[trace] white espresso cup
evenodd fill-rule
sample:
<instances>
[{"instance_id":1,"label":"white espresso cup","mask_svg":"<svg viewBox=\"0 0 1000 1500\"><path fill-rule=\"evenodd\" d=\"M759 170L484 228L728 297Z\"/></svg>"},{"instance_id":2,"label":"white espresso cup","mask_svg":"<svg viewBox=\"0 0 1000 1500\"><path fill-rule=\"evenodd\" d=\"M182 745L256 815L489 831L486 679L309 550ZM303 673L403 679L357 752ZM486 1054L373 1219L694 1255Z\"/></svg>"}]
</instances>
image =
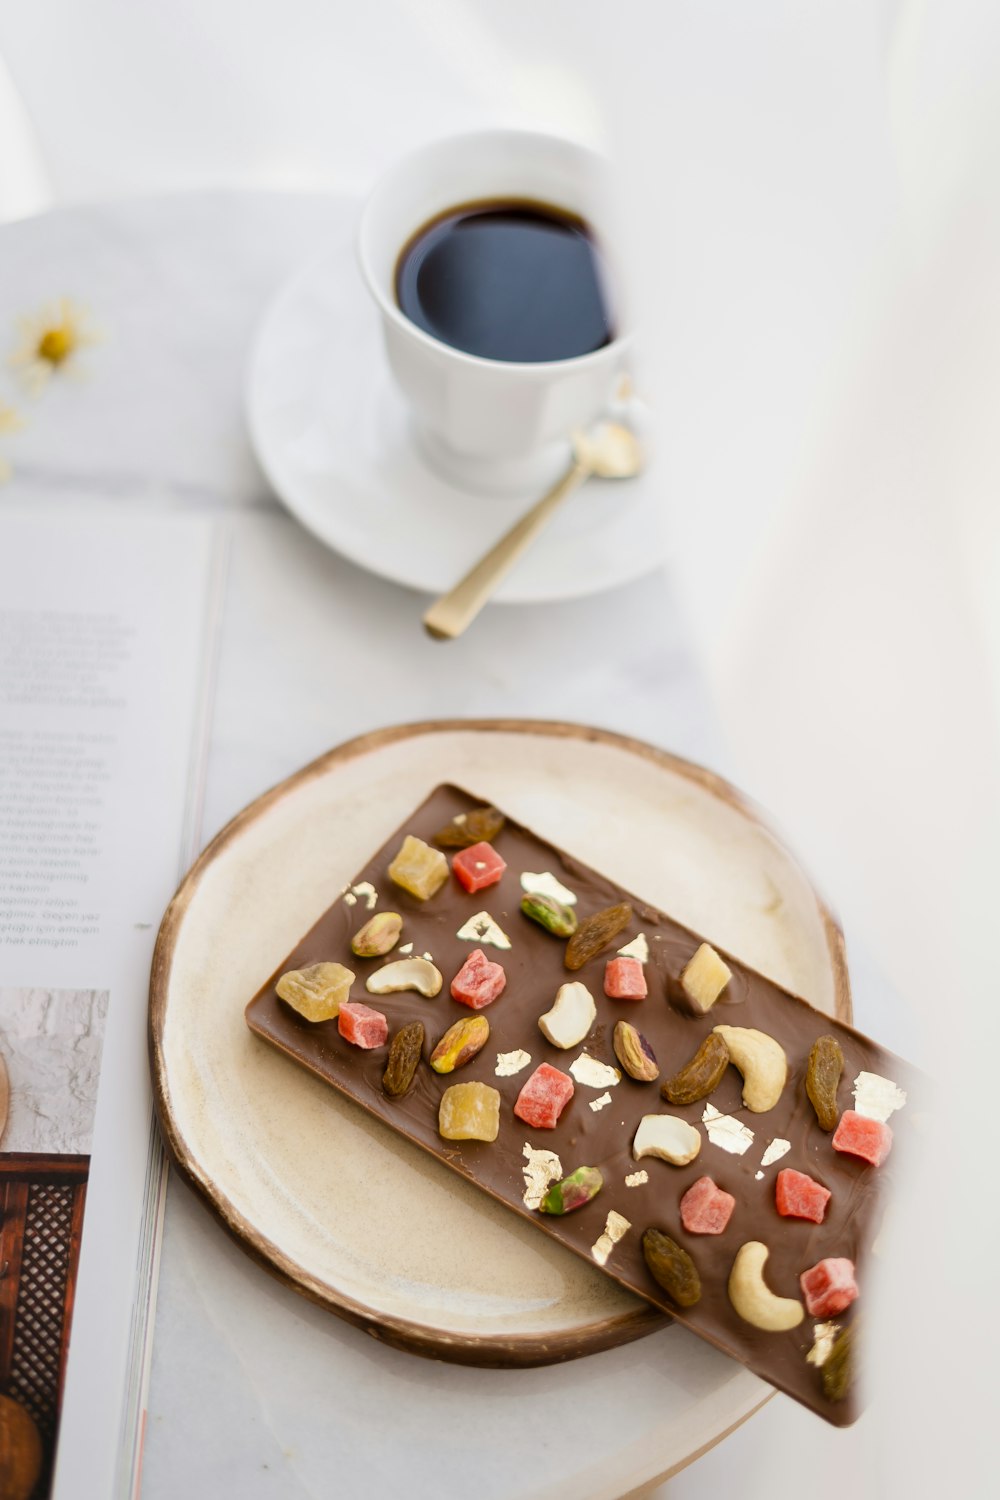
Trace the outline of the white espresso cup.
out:
<instances>
[{"instance_id":1,"label":"white espresso cup","mask_svg":"<svg viewBox=\"0 0 1000 1500\"><path fill-rule=\"evenodd\" d=\"M606 411L621 375L627 341L621 330L622 310L615 276L609 167L603 157L572 141L527 131L492 130L436 141L401 160L378 182L362 214L358 247L362 273L380 311L389 365L411 409L415 439L428 462L451 483L482 493L511 494L549 483L567 464L572 430L592 424ZM395 283L400 252L425 224L454 207L507 199L527 199L560 208L585 220L593 232L611 281L606 291L616 336L597 351L561 360L517 363L471 355L442 342L415 325L398 306Z\"/></svg>"}]
</instances>

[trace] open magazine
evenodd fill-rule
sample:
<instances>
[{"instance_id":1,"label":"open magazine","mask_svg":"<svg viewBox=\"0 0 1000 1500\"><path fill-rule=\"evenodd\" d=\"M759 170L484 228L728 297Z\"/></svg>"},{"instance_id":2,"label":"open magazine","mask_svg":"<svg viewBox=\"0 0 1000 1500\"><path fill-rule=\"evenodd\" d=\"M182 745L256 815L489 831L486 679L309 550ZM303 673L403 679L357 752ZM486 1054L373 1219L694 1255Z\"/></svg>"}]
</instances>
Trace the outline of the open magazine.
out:
<instances>
[{"instance_id":1,"label":"open magazine","mask_svg":"<svg viewBox=\"0 0 1000 1500\"><path fill-rule=\"evenodd\" d=\"M164 1168L153 1120L146 1057L146 1005L150 959L160 916L197 844L213 654L223 575L223 540L217 524L196 517L45 510L0 512L0 1268L0 1412L25 1472L37 1469L32 1498L129 1497L137 1491Z\"/></svg>"}]
</instances>

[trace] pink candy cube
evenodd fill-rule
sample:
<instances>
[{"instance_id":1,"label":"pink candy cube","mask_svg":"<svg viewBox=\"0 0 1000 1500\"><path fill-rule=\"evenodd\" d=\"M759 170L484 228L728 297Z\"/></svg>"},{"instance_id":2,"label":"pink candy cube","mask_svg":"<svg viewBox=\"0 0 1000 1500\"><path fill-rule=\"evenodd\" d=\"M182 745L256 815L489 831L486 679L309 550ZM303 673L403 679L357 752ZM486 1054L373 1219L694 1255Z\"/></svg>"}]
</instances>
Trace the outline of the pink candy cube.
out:
<instances>
[{"instance_id":1,"label":"pink candy cube","mask_svg":"<svg viewBox=\"0 0 1000 1500\"><path fill-rule=\"evenodd\" d=\"M604 983L605 994L611 998L629 1000L641 1000L647 996L647 986L642 964L637 958L629 956L618 956L607 961L605 970Z\"/></svg>"},{"instance_id":2,"label":"pink candy cube","mask_svg":"<svg viewBox=\"0 0 1000 1500\"><path fill-rule=\"evenodd\" d=\"M506 863L488 842L481 842L457 853L452 860L452 872L468 892L476 892L498 882L506 869Z\"/></svg>"},{"instance_id":3,"label":"pink candy cube","mask_svg":"<svg viewBox=\"0 0 1000 1500\"><path fill-rule=\"evenodd\" d=\"M338 1030L347 1041L363 1049L370 1050L384 1045L388 1037L389 1026L385 1015L359 1002L348 1002L341 1005L338 1017Z\"/></svg>"},{"instance_id":4,"label":"pink candy cube","mask_svg":"<svg viewBox=\"0 0 1000 1500\"><path fill-rule=\"evenodd\" d=\"M481 949L474 949L468 956L460 970L451 983L450 990L452 998L478 1011L491 1003L502 993L506 983L506 975L503 966L488 959Z\"/></svg>"},{"instance_id":5,"label":"pink candy cube","mask_svg":"<svg viewBox=\"0 0 1000 1500\"><path fill-rule=\"evenodd\" d=\"M854 1276L854 1263L848 1258L826 1258L799 1276L809 1316L827 1318L843 1312L860 1294Z\"/></svg>"},{"instance_id":6,"label":"pink candy cube","mask_svg":"<svg viewBox=\"0 0 1000 1500\"><path fill-rule=\"evenodd\" d=\"M706 1175L698 1179L683 1195L679 1205L682 1222L686 1231L695 1234L722 1234L726 1228L735 1206L735 1197L716 1186L711 1177Z\"/></svg>"},{"instance_id":7,"label":"pink candy cube","mask_svg":"<svg viewBox=\"0 0 1000 1500\"><path fill-rule=\"evenodd\" d=\"M810 1220L816 1223L823 1223L827 1204L832 1196L830 1191L810 1177L793 1169L784 1169L777 1174L775 1200L778 1213L784 1217L793 1217Z\"/></svg>"},{"instance_id":8,"label":"pink candy cube","mask_svg":"<svg viewBox=\"0 0 1000 1500\"><path fill-rule=\"evenodd\" d=\"M888 1124L869 1118L851 1110L844 1110L832 1139L833 1148L842 1153L858 1157L875 1166L880 1166L886 1159L892 1146L893 1134Z\"/></svg>"},{"instance_id":9,"label":"pink candy cube","mask_svg":"<svg viewBox=\"0 0 1000 1500\"><path fill-rule=\"evenodd\" d=\"M534 1128L554 1129L563 1109L575 1092L572 1078L546 1063L542 1063L531 1075L522 1088L514 1105L514 1114Z\"/></svg>"}]
</instances>

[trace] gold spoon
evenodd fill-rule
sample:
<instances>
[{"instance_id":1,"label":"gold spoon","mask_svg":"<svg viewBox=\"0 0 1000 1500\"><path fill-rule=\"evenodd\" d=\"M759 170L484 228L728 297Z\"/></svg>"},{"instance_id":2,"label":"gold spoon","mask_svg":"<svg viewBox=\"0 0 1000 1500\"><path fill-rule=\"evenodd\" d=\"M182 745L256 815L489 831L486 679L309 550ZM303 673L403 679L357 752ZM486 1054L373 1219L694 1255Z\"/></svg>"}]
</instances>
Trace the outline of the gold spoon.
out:
<instances>
[{"instance_id":1,"label":"gold spoon","mask_svg":"<svg viewBox=\"0 0 1000 1500\"><path fill-rule=\"evenodd\" d=\"M634 477L642 467L643 455L639 440L630 428L609 419L598 424L588 432L576 431L572 439L574 460L569 470L472 568L452 589L434 602L422 619L427 632L436 639L452 639L461 635L475 618L518 559L546 524L563 501L589 477L620 479Z\"/></svg>"}]
</instances>

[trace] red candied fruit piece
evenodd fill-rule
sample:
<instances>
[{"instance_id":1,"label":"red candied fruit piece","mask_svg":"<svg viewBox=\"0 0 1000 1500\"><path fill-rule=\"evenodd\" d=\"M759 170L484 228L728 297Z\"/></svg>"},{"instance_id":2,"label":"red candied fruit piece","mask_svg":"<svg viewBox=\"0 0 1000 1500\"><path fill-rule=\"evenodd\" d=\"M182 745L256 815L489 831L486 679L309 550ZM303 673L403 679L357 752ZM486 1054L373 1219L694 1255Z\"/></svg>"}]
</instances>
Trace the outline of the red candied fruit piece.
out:
<instances>
[{"instance_id":1,"label":"red candied fruit piece","mask_svg":"<svg viewBox=\"0 0 1000 1500\"><path fill-rule=\"evenodd\" d=\"M338 1030L347 1041L363 1049L372 1049L384 1045L388 1037L389 1026L385 1015L359 1002L347 1002L341 1005L338 1017Z\"/></svg>"},{"instance_id":2,"label":"red candied fruit piece","mask_svg":"<svg viewBox=\"0 0 1000 1500\"><path fill-rule=\"evenodd\" d=\"M554 1129L562 1111L574 1094L574 1084L572 1078L546 1063L541 1063L522 1087L514 1106L514 1114L531 1126L543 1129Z\"/></svg>"},{"instance_id":3,"label":"red candied fruit piece","mask_svg":"<svg viewBox=\"0 0 1000 1500\"><path fill-rule=\"evenodd\" d=\"M606 996L617 999L630 1000L641 1000L647 996L647 986L642 964L637 958L630 956L618 956L607 961L604 979L604 989Z\"/></svg>"},{"instance_id":4,"label":"red candied fruit piece","mask_svg":"<svg viewBox=\"0 0 1000 1500\"><path fill-rule=\"evenodd\" d=\"M832 1139L833 1148L842 1153L858 1157L875 1166L880 1166L888 1156L893 1142L893 1133L888 1124L863 1116L852 1110L844 1110Z\"/></svg>"},{"instance_id":5,"label":"red candied fruit piece","mask_svg":"<svg viewBox=\"0 0 1000 1500\"><path fill-rule=\"evenodd\" d=\"M479 891L498 882L506 869L506 863L488 842L480 842L456 854L452 860L452 871L469 893Z\"/></svg>"},{"instance_id":6,"label":"red candied fruit piece","mask_svg":"<svg viewBox=\"0 0 1000 1500\"><path fill-rule=\"evenodd\" d=\"M717 1186L710 1176L705 1175L698 1179L684 1194L679 1205L682 1222L686 1231L695 1234L722 1234L726 1228L735 1206L735 1197Z\"/></svg>"},{"instance_id":7,"label":"red candied fruit piece","mask_svg":"<svg viewBox=\"0 0 1000 1500\"><path fill-rule=\"evenodd\" d=\"M794 1217L822 1223L825 1215L826 1207L832 1195L830 1191L807 1175L792 1169L783 1169L777 1175L775 1196L777 1212L784 1217Z\"/></svg>"},{"instance_id":8,"label":"red candied fruit piece","mask_svg":"<svg viewBox=\"0 0 1000 1500\"><path fill-rule=\"evenodd\" d=\"M821 1261L800 1276L800 1283L809 1315L813 1317L829 1317L843 1312L860 1294L854 1275L854 1264L849 1258L828 1258Z\"/></svg>"},{"instance_id":9,"label":"red candied fruit piece","mask_svg":"<svg viewBox=\"0 0 1000 1500\"><path fill-rule=\"evenodd\" d=\"M506 983L506 974L501 964L488 960L481 949L474 949L467 957L462 967L451 983L450 990L453 999L476 1010L481 1009L494 1001L502 992Z\"/></svg>"}]
</instances>

